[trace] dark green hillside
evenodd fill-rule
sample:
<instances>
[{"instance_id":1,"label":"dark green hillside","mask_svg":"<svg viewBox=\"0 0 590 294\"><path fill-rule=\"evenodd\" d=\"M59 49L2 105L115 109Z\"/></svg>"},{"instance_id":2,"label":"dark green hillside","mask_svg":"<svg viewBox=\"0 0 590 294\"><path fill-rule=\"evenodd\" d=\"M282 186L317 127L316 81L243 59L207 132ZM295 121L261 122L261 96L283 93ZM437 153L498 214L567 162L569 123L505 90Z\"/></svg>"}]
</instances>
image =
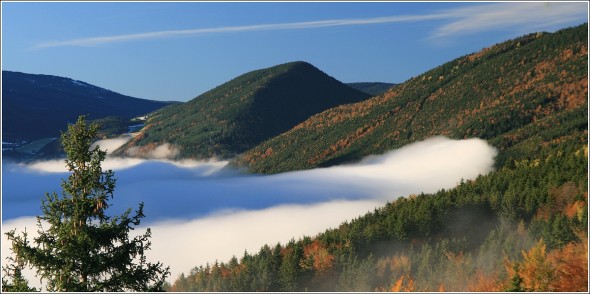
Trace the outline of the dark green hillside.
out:
<instances>
[{"instance_id":1,"label":"dark green hillside","mask_svg":"<svg viewBox=\"0 0 590 294\"><path fill-rule=\"evenodd\" d=\"M391 88L397 85L396 84L379 82L357 82L355 83L346 83L346 85L363 92L372 95L370 96L375 96L380 95L384 93Z\"/></svg>"},{"instance_id":2,"label":"dark green hillside","mask_svg":"<svg viewBox=\"0 0 590 294\"><path fill-rule=\"evenodd\" d=\"M293 62L265 69L253 71L240 76L199 96L184 104L172 106L159 111L148 120L142 133L119 150L119 155L133 147L139 147L140 152L148 152L157 145L167 142L175 145L180 148L179 156L183 158L209 158L214 156L223 157L233 156L289 129L315 114L338 105L365 100L369 95L350 88L305 62Z\"/></svg>"},{"instance_id":3,"label":"dark green hillside","mask_svg":"<svg viewBox=\"0 0 590 294\"><path fill-rule=\"evenodd\" d=\"M572 131L587 129L588 58L587 51L588 28L586 23L578 27L567 29L554 33L543 33L533 34L499 44L470 55L459 58L436 68L395 87L384 94L359 103L340 106L314 116L285 133L265 142L240 156L235 164L248 167L252 173L274 173L336 164L356 160L366 155L377 154L436 135L443 135L453 138L479 137L488 140L501 151L501 160L506 160L515 154L535 151L531 146L548 143L555 138L549 129L554 127L567 128ZM528 145L522 142L529 139L536 143Z\"/></svg>"},{"instance_id":4,"label":"dark green hillside","mask_svg":"<svg viewBox=\"0 0 590 294\"><path fill-rule=\"evenodd\" d=\"M59 137L60 131L70 122L75 122L79 115L87 114L89 119L97 119L109 116L119 116L129 119L133 117L146 114L170 104L170 102L155 101L136 98L123 95L73 79L48 75L40 75L6 71L2 71L2 141L14 142L24 140L29 141L51 137Z\"/></svg>"}]
</instances>

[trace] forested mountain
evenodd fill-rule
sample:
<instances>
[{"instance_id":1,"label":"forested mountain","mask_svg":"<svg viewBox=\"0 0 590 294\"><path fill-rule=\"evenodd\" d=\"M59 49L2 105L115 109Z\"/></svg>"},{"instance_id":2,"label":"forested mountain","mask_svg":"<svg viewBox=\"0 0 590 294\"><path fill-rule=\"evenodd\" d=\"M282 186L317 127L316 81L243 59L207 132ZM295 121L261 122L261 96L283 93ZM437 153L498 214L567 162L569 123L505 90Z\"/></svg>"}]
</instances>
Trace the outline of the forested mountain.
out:
<instances>
[{"instance_id":1,"label":"forested mountain","mask_svg":"<svg viewBox=\"0 0 590 294\"><path fill-rule=\"evenodd\" d=\"M253 173L273 173L331 165L359 159L370 154L377 154L437 135L459 138L479 137L487 140L502 151L500 164L515 153L527 151L521 143L527 139L545 142L553 140L551 130L558 121L574 129L586 128L587 82L587 25L552 33L540 33L527 35L454 60L429 71L393 88L384 94L359 103L340 106L318 114L277 137L271 139L241 155L236 162L239 166L246 166ZM543 131L531 133L532 128Z\"/></svg>"},{"instance_id":2,"label":"forested mountain","mask_svg":"<svg viewBox=\"0 0 590 294\"><path fill-rule=\"evenodd\" d=\"M155 101L136 98L124 95L80 81L69 78L55 76L6 71L2 71L2 131L3 141L14 142L24 140L29 141L51 137L59 137L60 131L64 129L68 122L75 122L79 115L87 114L89 119L97 119L109 116L118 116L128 118L146 114L170 104L170 102Z\"/></svg>"},{"instance_id":3,"label":"forested mountain","mask_svg":"<svg viewBox=\"0 0 590 294\"><path fill-rule=\"evenodd\" d=\"M363 92L372 95L370 96L375 96L380 95L384 93L388 90L396 85L397 84L378 82L357 82L355 83L346 83L346 85Z\"/></svg>"},{"instance_id":4,"label":"forested mountain","mask_svg":"<svg viewBox=\"0 0 590 294\"><path fill-rule=\"evenodd\" d=\"M369 95L348 87L306 62L293 62L246 73L203 94L182 105L175 105L156 112L147 122L141 134L118 150L118 154L123 154L129 150L133 150L133 154L141 156L160 144L169 143L180 149L178 156L182 158L196 158L229 157L253 147L265 140L284 132L313 115L330 108L343 104L361 101L369 97Z\"/></svg>"},{"instance_id":5,"label":"forested mountain","mask_svg":"<svg viewBox=\"0 0 590 294\"><path fill-rule=\"evenodd\" d=\"M316 115L287 132L262 144L242 156L240 162L259 172L276 172L332 164L387 150L434 135L444 135L456 138L482 137L499 149L495 171L471 181L463 181L455 188L434 193L402 197L365 215L313 237L304 237L284 244L266 245L257 252L248 253L225 262L197 266L189 273L181 275L169 289L176 291L465 291L550 291L588 292L588 62L588 27L584 25L552 33L533 34L493 46L480 52L457 59L401 84L383 95L357 104L341 106Z\"/></svg>"}]
</instances>

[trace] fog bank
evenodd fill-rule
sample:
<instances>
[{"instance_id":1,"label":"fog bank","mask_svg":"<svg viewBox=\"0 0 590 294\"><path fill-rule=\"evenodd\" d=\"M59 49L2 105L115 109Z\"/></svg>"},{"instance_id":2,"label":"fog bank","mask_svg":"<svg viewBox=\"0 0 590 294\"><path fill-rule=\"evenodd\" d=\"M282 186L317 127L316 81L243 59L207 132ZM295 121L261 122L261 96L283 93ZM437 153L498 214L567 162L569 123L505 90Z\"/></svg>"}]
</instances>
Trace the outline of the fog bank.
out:
<instances>
[{"instance_id":1,"label":"fog bank","mask_svg":"<svg viewBox=\"0 0 590 294\"><path fill-rule=\"evenodd\" d=\"M461 179L471 179L491 171L497 151L481 139L458 140L436 137L377 156L371 156L356 164L271 175L244 175L225 168L227 161L187 161L145 160L125 158L108 158L103 167L114 169L117 182L111 215L121 212L128 208L136 208L139 202L145 202L145 219L142 227L148 226L153 229L152 249L148 254L149 260L157 260L171 266L173 281L180 272L188 273L192 267L217 261L227 261L232 255L241 256L245 249L254 254L264 244L272 245L305 235L314 235L360 215L400 196L422 193L433 193L443 188L448 189L456 186ZM52 161L28 165L3 164L2 210L3 232L18 227L21 232L25 225L30 233L36 230L34 219L26 217L40 214L40 200L46 192L60 192L60 179L68 176L58 167L64 163ZM6 243L2 242L3 263Z\"/></svg>"}]
</instances>

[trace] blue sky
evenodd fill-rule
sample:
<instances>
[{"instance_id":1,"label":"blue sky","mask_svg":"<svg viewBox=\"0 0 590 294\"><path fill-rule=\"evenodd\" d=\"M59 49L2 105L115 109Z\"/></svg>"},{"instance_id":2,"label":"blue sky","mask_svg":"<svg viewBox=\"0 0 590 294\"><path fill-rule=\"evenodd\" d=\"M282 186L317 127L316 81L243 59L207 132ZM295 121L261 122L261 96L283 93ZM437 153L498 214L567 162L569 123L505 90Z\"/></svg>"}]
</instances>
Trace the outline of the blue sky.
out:
<instances>
[{"instance_id":1,"label":"blue sky","mask_svg":"<svg viewBox=\"0 0 590 294\"><path fill-rule=\"evenodd\" d=\"M505 40L536 31L551 31L588 22L588 4L584 2L472 3L410 3L406 2L370 3L359 2L351 3L250 3L150 2L136 3L98 2L84 3L2 2L2 69L29 73L58 75L80 80L124 94L147 99L187 101L206 91L248 71L297 60L307 61L342 82L378 81L399 83L450 60Z\"/></svg>"}]
</instances>

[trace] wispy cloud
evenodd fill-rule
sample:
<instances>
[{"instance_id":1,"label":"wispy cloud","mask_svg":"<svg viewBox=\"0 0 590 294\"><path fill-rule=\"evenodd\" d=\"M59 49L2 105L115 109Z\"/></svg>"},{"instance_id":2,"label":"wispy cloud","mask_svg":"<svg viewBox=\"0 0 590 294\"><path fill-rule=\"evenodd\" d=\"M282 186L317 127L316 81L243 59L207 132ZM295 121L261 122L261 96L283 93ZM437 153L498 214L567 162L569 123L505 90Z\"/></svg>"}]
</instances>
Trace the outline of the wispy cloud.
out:
<instances>
[{"instance_id":1,"label":"wispy cloud","mask_svg":"<svg viewBox=\"0 0 590 294\"><path fill-rule=\"evenodd\" d=\"M431 34L430 38L444 38L464 34L472 34L490 30L513 28L518 33L529 31L550 29L555 26L569 23L576 20L583 21L588 19L588 4L585 2L552 3L534 2L526 2L524 3L498 3L486 5L468 7L451 10L444 12L453 21L438 28Z\"/></svg>"},{"instance_id":2,"label":"wispy cloud","mask_svg":"<svg viewBox=\"0 0 590 294\"><path fill-rule=\"evenodd\" d=\"M583 20L587 18L587 4L579 2L575 3L500 3L480 5L460 8L433 13L417 15L404 15L369 18L325 20L301 22L282 23L202 28L179 30L170 30L118 35L84 38L60 41L54 41L38 43L32 48L37 49L52 47L77 46L94 46L111 43L164 38L178 36L193 36L207 34L279 30L293 30L345 26L353 26L408 22L421 22L434 20L451 21L439 27L429 36L433 38L441 38L460 34L473 33L502 28L514 27L520 31L524 28L541 29L568 22L577 19Z\"/></svg>"},{"instance_id":3,"label":"wispy cloud","mask_svg":"<svg viewBox=\"0 0 590 294\"><path fill-rule=\"evenodd\" d=\"M36 44L34 48L40 48L66 46L94 46L108 43L163 38L177 36L191 36L205 34L235 32L265 31L274 30L286 30L305 29L340 26L363 25L415 21L420 21L444 18L446 16L433 14L431 15L414 15L398 16L382 17L362 19L350 19L328 20L301 22L238 26L234 26L211 28L161 31L132 34L109 36L85 38L62 41L45 42Z\"/></svg>"}]
</instances>

